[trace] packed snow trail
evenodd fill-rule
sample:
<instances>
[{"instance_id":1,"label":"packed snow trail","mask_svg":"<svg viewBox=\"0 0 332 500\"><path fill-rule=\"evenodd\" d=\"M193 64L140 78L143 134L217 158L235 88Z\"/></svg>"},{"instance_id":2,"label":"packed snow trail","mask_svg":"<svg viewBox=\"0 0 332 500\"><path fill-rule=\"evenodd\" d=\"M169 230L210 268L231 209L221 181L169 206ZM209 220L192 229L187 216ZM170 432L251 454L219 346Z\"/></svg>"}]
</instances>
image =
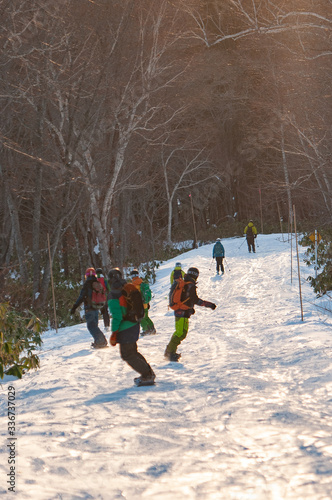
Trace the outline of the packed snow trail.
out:
<instances>
[{"instance_id":1,"label":"packed snow trail","mask_svg":"<svg viewBox=\"0 0 332 500\"><path fill-rule=\"evenodd\" d=\"M29 373L20 381L11 382L17 390L18 467L16 499L68 499L239 500L326 500L332 498L332 427L331 318L319 314L313 304L314 293L304 278L310 271L301 263L304 305L304 322L301 318L297 276L294 271L291 284L290 245L278 235L258 236L257 254L249 254L239 238L223 240L226 254L225 276L216 276L211 244L191 251L161 265L158 271L150 313L159 334L139 339L139 349L151 364L157 376L156 386L136 388L132 382L136 374L120 359L118 347L97 351L89 349L91 339L84 324L45 334L40 371ZM163 352L174 330L174 315L167 307L170 273L178 259L184 268L199 267L198 296L218 304L216 311L196 306L196 313L190 320L188 336L179 347L182 357L179 363L165 362ZM6 493L7 453L4 446L0 457L1 493ZM6 393L9 382L4 382L1 409L6 409ZM7 428L5 416L2 420L2 430Z\"/></svg>"}]
</instances>

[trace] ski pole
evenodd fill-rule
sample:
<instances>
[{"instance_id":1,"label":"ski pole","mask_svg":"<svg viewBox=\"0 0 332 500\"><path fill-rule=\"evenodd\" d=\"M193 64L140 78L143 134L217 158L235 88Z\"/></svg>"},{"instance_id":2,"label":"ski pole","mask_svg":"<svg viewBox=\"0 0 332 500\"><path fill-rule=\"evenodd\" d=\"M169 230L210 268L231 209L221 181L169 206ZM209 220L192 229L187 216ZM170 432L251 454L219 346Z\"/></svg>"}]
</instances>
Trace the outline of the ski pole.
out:
<instances>
[{"instance_id":1,"label":"ski pole","mask_svg":"<svg viewBox=\"0 0 332 500\"><path fill-rule=\"evenodd\" d=\"M246 240L244 240L240 246L237 248L240 249L241 248L243 244Z\"/></svg>"},{"instance_id":2,"label":"ski pole","mask_svg":"<svg viewBox=\"0 0 332 500\"><path fill-rule=\"evenodd\" d=\"M213 262L214 259L212 257L211 263L209 269L210 272L211 270L211 269Z\"/></svg>"},{"instance_id":3,"label":"ski pole","mask_svg":"<svg viewBox=\"0 0 332 500\"><path fill-rule=\"evenodd\" d=\"M229 271L231 271L231 269L230 269L227 261L225 257L224 259L226 264Z\"/></svg>"}]
</instances>

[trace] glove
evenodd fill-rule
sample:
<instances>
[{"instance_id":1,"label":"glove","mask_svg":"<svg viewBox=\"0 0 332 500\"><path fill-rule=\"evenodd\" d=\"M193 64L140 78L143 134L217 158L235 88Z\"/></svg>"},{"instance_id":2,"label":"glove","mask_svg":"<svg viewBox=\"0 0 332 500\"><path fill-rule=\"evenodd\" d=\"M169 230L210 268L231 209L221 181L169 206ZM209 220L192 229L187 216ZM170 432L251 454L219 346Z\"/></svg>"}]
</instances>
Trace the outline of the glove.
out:
<instances>
[{"instance_id":1,"label":"glove","mask_svg":"<svg viewBox=\"0 0 332 500\"><path fill-rule=\"evenodd\" d=\"M208 301L205 301L205 307L210 308L213 310L215 310L216 306L217 305L213 303Z\"/></svg>"},{"instance_id":2,"label":"glove","mask_svg":"<svg viewBox=\"0 0 332 500\"><path fill-rule=\"evenodd\" d=\"M70 311L70 314L73 315L74 315L74 314L76 310L75 306L74 308L73 306Z\"/></svg>"},{"instance_id":3,"label":"glove","mask_svg":"<svg viewBox=\"0 0 332 500\"><path fill-rule=\"evenodd\" d=\"M256 235L255 233L254 238L257 238L257 234Z\"/></svg>"},{"instance_id":4,"label":"glove","mask_svg":"<svg viewBox=\"0 0 332 500\"><path fill-rule=\"evenodd\" d=\"M116 331L111 334L110 339L109 341L112 346L115 346L117 342L117 335L118 331Z\"/></svg>"},{"instance_id":5,"label":"glove","mask_svg":"<svg viewBox=\"0 0 332 500\"><path fill-rule=\"evenodd\" d=\"M215 304L208 301L203 301L203 303L201 304L203 307L212 308L210 309L215 310L216 306Z\"/></svg>"}]
</instances>

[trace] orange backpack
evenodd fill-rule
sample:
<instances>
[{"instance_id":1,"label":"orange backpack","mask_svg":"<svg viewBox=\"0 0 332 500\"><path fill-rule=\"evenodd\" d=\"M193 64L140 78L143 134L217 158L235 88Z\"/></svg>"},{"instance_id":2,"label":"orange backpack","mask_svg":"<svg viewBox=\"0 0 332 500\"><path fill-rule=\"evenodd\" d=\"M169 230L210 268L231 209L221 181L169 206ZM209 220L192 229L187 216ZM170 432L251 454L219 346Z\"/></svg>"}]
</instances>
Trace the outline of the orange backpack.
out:
<instances>
[{"instance_id":1,"label":"orange backpack","mask_svg":"<svg viewBox=\"0 0 332 500\"><path fill-rule=\"evenodd\" d=\"M183 300L181 300L184 291L184 286L191 282L185 282L181 276L172 284L169 295L169 307L173 310L187 310L192 308L186 304L190 297L188 296Z\"/></svg>"}]
</instances>

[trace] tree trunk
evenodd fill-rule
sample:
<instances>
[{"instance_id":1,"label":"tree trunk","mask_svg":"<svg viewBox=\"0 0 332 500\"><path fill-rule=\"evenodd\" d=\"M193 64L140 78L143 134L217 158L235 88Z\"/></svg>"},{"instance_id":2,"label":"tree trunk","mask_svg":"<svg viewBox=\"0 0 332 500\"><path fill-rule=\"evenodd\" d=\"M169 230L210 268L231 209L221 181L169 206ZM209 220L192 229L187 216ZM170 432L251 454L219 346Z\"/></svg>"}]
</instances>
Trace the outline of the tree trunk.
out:
<instances>
[{"instance_id":1,"label":"tree trunk","mask_svg":"<svg viewBox=\"0 0 332 500\"><path fill-rule=\"evenodd\" d=\"M290 186L288 169L286 156L285 149L284 126L284 124L282 120L281 123L281 143L282 163L285 181L285 185L287 194L288 202L288 208L289 220L291 220L292 216L292 199Z\"/></svg>"},{"instance_id":2,"label":"tree trunk","mask_svg":"<svg viewBox=\"0 0 332 500\"><path fill-rule=\"evenodd\" d=\"M40 294L37 301L39 306L45 306L47 300L49 287L51 276L50 260L48 257L46 260L43 277L40 288ZM51 255L51 261L53 266L54 257L59 244L62 226L62 220L60 220L55 230L55 231L50 239Z\"/></svg>"},{"instance_id":3,"label":"tree trunk","mask_svg":"<svg viewBox=\"0 0 332 500\"><path fill-rule=\"evenodd\" d=\"M9 186L7 186L7 201L11 220L15 245L19 262L19 264L21 283L24 285L28 283L28 273L26 263L23 240L21 234L19 218L17 208L14 202Z\"/></svg>"},{"instance_id":4,"label":"tree trunk","mask_svg":"<svg viewBox=\"0 0 332 500\"><path fill-rule=\"evenodd\" d=\"M33 240L32 244L33 254L33 304L36 300L38 295L39 290L40 278L40 232L41 210L41 201L42 179L42 166L39 164L37 164L36 169L36 177L34 197L33 222Z\"/></svg>"}]
</instances>

